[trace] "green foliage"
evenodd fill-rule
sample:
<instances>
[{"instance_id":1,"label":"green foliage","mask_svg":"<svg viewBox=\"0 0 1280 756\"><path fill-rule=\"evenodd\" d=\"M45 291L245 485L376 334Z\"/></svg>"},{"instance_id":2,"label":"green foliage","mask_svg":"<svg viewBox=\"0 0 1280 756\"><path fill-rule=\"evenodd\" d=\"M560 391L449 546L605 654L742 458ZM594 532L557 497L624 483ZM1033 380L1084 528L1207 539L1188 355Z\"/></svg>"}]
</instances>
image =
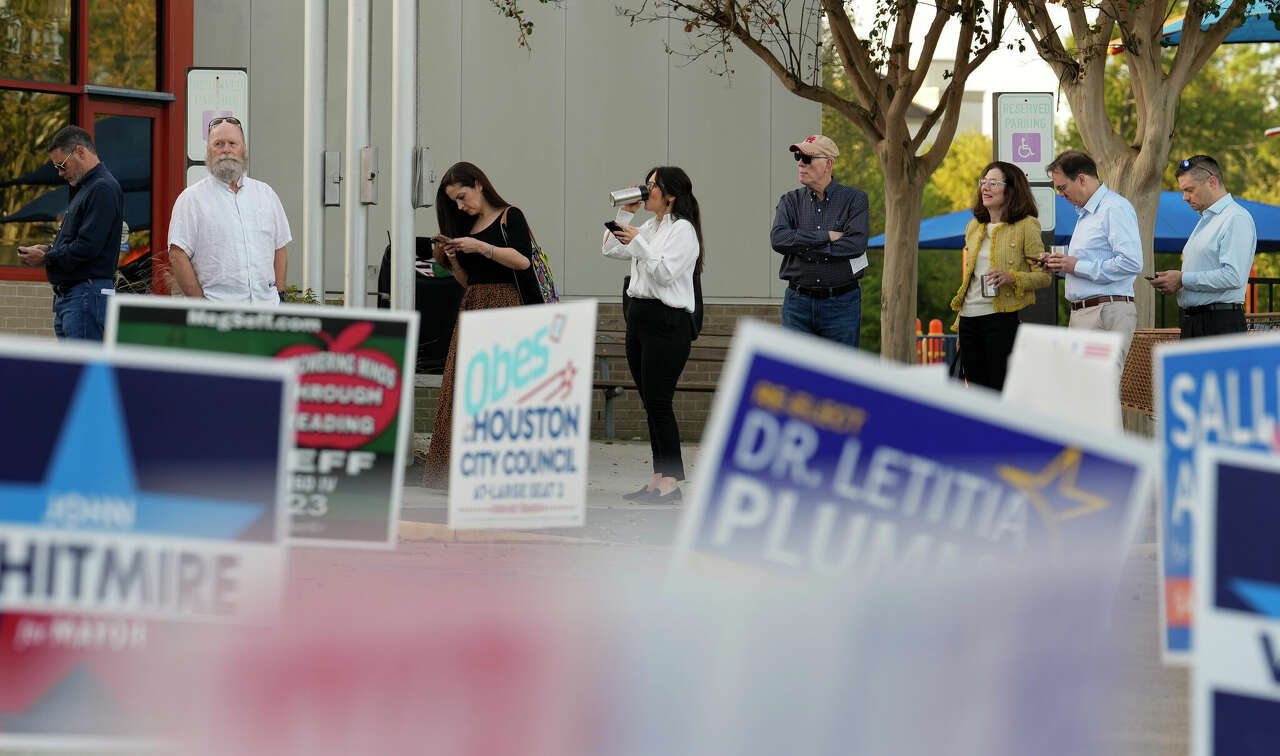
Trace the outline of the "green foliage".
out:
<instances>
[{"instance_id":1,"label":"green foliage","mask_svg":"<svg viewBox=\"0 0 1280 756\"><path fill-rule=\"evenodd\" d=\"M885 231L885 197L883 173L876 153L861 131L839 113L824 105L822 116L822 132L836 142L841 152L833 170L836 181L865 190L869 196L871 236ZM974 184L982 168L992 159L991 139L970 131L957 137L947 157L926 187L922 218L971 208L975 192ZM960 250L921 250L918 260L917 311L923 329L927 332L930 319L940 319L946 332L955 316L949 304L958 286L962 271ZM862 281L863 303L861 349L875 353L880 352L881 318L881 282L884 249L873 249L868 252L869 267ZM836 76L828 76L828 86L839 92L848 84Z\"/></svg>"},{"instance_id":2,"label":"green foliage","mask_svg":"<svg viewBox=\"0 0 1280 756\"><path fill-rule=\"evenodd\" d=\"M1210 154L1222 164L1228 188L1238 196L1265 202L1280 202L1280 138L1264 139L1264 129L1280 124L1280 105L1273 93L1280 70L1280 46L1272 44L1224 44L1184 90L1178 103L1177 127L1162 183L1164 189L1177 189L1174 171L1177 160L1193 154ZM1106 108L1119 133L1132 143L1136 132L1138 113L1131 89L1128 69L1118 57L1108 62L1105 83ZM1086 149L1073 120L1057 133L1061 149ZM1172 48L1164 53L1167 67L1174 54Z\"/></svg>"},{"instance_id":3,"label":"green foliage","mask_svg":"<svg viewBox=\"0 0 1280 756\"><path fill-rule=\"evenodd\" d=\"M953 212L971 208L977 196L976 181L981 175L982 169L993 160L993 145L990 138L975 131L968 131L955 138L945 160L931 178L931 184L935 189L939 200L943 205L941 212Z\"/></svg>"},{"instance_id":4,"label":"green foliage","mask_svg":"<svg viewBox=\"0 0 1280 756\"><path fill-rule=\"evenodd\" d=\"M296 285L289 285L285 291L286 299L285 301L290 303L313 304L321 304L314 291L310 288L301 291Z\"/></svg>"}]
</instances>

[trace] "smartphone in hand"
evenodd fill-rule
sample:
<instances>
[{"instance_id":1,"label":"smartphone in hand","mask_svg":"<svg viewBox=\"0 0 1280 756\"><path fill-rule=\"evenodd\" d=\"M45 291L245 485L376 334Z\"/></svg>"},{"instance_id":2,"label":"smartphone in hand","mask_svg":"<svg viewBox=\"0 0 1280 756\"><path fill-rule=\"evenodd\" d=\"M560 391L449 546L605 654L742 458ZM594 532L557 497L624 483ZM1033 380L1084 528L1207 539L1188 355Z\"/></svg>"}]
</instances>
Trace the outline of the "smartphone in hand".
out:
<instances>
[{"instance_id":1,"label":"smartphone in hand","mask_svg":"<svg viewBox=\"0 0 1280 756\"><path fill-rule=\"evenodd\" d=\"M453 240L449 237L448 237L441 234L437 234L429 238L432 244L444 244L448 243Z\"/></svg>"},{"instance_id":2,"label":"smartphone in hand","mask_svg":"<svg viewBox=\"0 0 1280 756\"><path fill-rule=\"evenodd\" d=\"M605 222L604 225L609 231L614 233L618 233L623 231L623 227L615 221L610 220Z\"/></svg>"},{"instance_id":3,"label":"smartphone in hand","mask_svg":"<svg viewBox=\"0 0 1280 756\"><path fill-rule=\"evenodd\" d=\"M1153 273L1154 274L1149 274L1144 276L1145 279L1150 281L1156 279L1157 275Z\"/></svg>"}]
</instances>

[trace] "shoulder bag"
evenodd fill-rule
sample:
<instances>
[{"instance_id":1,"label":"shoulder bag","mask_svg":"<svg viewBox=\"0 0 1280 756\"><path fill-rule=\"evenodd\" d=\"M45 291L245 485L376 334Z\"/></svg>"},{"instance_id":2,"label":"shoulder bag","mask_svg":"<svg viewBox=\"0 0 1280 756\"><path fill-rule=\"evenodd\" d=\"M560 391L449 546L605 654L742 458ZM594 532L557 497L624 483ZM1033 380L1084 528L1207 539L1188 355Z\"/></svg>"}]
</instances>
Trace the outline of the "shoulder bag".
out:
<instances>
[{"instance_id":1,"label":"shoulder bag","mask_svg":"<svg viewBox=\"0 0 1280 756\"><path fill-rule=\"evenodd\" d=\"M559 296L548 259L538 244L526 220L526 226L531 244L530 267L524 270L513 270L513 278L524 306L559 302ZM504 242L509 246L506 220L510 205L503 211L500 221L500 229Z\"/></svg>"}]
</instances>

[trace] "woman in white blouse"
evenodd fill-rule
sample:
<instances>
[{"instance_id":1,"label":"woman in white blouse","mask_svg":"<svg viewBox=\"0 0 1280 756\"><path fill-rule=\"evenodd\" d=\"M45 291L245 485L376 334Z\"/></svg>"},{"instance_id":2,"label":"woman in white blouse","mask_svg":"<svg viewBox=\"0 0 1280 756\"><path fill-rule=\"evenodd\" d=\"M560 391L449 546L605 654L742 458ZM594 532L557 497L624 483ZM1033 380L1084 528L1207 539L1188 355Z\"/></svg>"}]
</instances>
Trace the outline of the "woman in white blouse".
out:
<instances>
[{"instance_id":1,"label":"woman in white blouse","mask_svg":"<svg viewBox=\"0 0 1280 756\"><path fill-rule=\"evenodd\" d=\"M677 483L685 478L678 427L672 405L675 388L688 358L694 333L692 316L695 309L693 276L702 272L703 250L699 207L688 175L679 167L659 167L651 170L646 178L644 208L655 215L638 227L629 225L642 202L638 201L621 207L616 217L617 229L604 234L602 253L606 257L630 261L629 306L626 313L626 352L629 367L646 411L653 459L653 477L641 489L622 498L653 503L677 502L682 496Z\"/></svg>"}]
</instances>

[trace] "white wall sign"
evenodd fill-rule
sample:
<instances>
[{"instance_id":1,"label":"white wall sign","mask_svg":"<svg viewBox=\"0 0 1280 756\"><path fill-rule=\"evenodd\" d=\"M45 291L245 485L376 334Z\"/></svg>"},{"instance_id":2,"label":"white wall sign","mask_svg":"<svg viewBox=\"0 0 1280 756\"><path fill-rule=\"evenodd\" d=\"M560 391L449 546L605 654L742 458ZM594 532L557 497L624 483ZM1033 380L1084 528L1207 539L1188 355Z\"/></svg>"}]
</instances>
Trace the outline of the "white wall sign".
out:
<instances>
[{"instance_id":1,"label":"white wall sign","mask_svg":"<svg viewBox=\"0 0 1280 756\"><path fill-rule=\"evenodd\" d=\"M242 68L231 69L189 68L187 72L186 91L187 103L186 126L187 159L203 163L207 154L205 146L209 120L221 116L233 116L240 120L247 136L249 93L247 70Z\"/></svg>"}]
</instances>

